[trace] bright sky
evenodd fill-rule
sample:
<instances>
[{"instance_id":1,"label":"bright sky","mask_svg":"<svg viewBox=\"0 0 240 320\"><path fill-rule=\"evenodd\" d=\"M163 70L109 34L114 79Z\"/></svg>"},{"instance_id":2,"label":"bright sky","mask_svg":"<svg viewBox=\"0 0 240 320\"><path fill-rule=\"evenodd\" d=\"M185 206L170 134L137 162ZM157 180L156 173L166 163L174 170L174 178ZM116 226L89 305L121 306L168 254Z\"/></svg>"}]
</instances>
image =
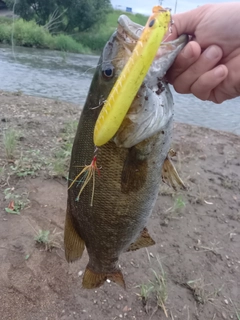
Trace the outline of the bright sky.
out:
<instances>
[{"instance_id":1,"label":"bright sky","mask_svg":"<svg viewBox=\"0 0 240 320\"><path fill-rule=\"evenodd\" d=\"M118 7L119 5L119 9L125 10L126 7L132 7L133 12L136 13L142 13L148 15L152 14L151 13L152 7L155 5L159 5L161 1L155 0L111 0L111 2L114 8ZM177 8L176 12L178 13L190 10L195 8L204 4L211 3L227 2L231 2L234 0L223 0L225 1L217 0L210 0L212 1L202 0L163 0L162 2L162 6L167 8L171 8L174 14L175 4L177 1Z\"/></svg>"}]
</instances>

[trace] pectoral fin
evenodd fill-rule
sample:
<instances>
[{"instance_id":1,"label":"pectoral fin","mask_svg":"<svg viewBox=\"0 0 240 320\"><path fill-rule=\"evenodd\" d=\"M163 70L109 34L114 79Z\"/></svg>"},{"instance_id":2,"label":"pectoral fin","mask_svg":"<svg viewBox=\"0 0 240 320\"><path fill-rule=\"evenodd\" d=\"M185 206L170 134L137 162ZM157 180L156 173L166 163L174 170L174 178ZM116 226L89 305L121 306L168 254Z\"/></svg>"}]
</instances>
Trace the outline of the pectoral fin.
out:
<instances>
[{"instance_id":1,"label":"pectoral fin","mask_svg":"<svg viewBox=\"0 0 240 320\"><path fill-rule=\"evenodd\" d=\"M162 171L162 181L173 188L175 190L179 187L182 189L186 189L186 187L184 184L184 183L181 178L180 178L174 165L168 155L163 164ZM171 149L170 152L173 152Z\"/></svg>"},{"instance_id":2,"label":"pectoral fin","mask_svg":"<svg viewBox=\"0 0 240 320\"><path fill-rule=\"evenodd\" d=\"M68 262L72 262L78 259L80 259L83 253L85 245L84 242L76 231L73 225L70 214L68 208L67 210L65 222L64 239L65 255L66 259Z\"/></svg>"},{"instance_id":3,"label":"pectoral fin","mask_svg":"<svg viewBox=\"0 0 240 320\"><path fill-rule=\"evenodd\" d=\"M83 288L90 289L98 288L98 287L102 286L107 279L111 280L125 289L126 289L125 284L125 283L122 272L119 270L116 271L116 272L109 274L101 273L97 273L93 271L87 265L87 267L84 274L82 284Z\"/></svg>"},{"instance_id":4,"label":"pectoral fin","mask_svg":"<svg viewBox=\"0 0 240 320\"><path fill-rule=\"evenodd\" d=\"M147 228L144 228L140 235L135 242L131 244L127 251L131 251L138 250L138 249L154 245L155 243L155 242L151 237L148 232Z\"/></svg>"}]
</instances>

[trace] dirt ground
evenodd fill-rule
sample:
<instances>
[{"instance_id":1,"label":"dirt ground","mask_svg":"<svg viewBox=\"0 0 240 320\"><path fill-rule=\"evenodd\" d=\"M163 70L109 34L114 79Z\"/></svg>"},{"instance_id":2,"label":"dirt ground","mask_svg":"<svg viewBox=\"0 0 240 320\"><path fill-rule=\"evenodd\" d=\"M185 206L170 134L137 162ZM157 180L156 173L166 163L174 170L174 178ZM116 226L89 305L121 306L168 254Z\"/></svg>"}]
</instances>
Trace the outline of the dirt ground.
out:
<instances>
[{"instance_id":1,"label":"dirt ground","mask_svg":"<svg viewBox=\"0 0 240 320\"><path fill-rule=\"evenodd\" d=\"M149 232L156 242L153 247L123 254L119 260L128 286L126 292L111 282L96 290L89 291L81 289L81 278L88 259L86 252L80 261L70 265L65 261L63 247L63 229L66 204L67 182L64 177L69 159L72 140L80 112L79 107L67 103L22 95L20 92L13 94L0 91L0 292L0 320L55 320L90 319L97 320L110 319L174 319L189 320L240 319L240 137L232 134L183 124L175 123L173 147L178 153L175 163L182 178L188 187L187 191L175 192L165 185L160 188L158 200L148 226Z\"/></svg>"}]
</instances>

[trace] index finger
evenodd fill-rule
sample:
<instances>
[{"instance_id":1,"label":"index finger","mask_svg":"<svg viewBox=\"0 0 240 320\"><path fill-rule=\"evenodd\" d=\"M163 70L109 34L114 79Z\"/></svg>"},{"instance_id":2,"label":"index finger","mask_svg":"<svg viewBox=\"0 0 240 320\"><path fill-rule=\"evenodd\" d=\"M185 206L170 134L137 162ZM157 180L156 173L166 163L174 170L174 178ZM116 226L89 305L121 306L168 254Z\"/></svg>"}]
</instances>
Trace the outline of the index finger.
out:
<instances>
[{"instance_id":1,"label":"index finger","mask_svg":"<svg viewBox=\"0 0 240 320\"><path fill-rule=\"evenodd\" d=\"M201 54L201 49L200 45L196 42L194 41L190 41L181 52L180 52L172 66L169 70L167 74L167 78L170 83L172 84L177 77L185 71L194 63L197 61Z\"/></svg>"}]
</instances>

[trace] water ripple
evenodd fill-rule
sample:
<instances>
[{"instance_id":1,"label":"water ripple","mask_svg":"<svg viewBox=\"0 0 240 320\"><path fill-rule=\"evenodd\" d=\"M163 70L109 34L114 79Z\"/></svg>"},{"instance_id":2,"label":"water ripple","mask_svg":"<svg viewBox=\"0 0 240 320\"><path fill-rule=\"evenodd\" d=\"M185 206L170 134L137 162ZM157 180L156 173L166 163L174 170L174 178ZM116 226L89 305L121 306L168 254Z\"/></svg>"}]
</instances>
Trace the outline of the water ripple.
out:
<instances>
[{"instance_id":1,"label":"water ripple","mask_svg":"<svg viewBox=\"0 0 240 320\"><path fill-rule=\"evenodd\" d=\"M98 61L98 57L86 55L67 53L62 53L57 51L43 50L19 47L14 48L15 52L14 56L11 47L0 44L0 90L15 91L20 90L26 94L52 98L72 102L78 104L83 105L85 101L94 71ZM209 102L203 102L191 95L180 95L173 91L175 103L175 119L181 122L208 127L213 129L229 131L240 135L240 98L227 101L219 105Z\"/></svg>"}]
</instances>

